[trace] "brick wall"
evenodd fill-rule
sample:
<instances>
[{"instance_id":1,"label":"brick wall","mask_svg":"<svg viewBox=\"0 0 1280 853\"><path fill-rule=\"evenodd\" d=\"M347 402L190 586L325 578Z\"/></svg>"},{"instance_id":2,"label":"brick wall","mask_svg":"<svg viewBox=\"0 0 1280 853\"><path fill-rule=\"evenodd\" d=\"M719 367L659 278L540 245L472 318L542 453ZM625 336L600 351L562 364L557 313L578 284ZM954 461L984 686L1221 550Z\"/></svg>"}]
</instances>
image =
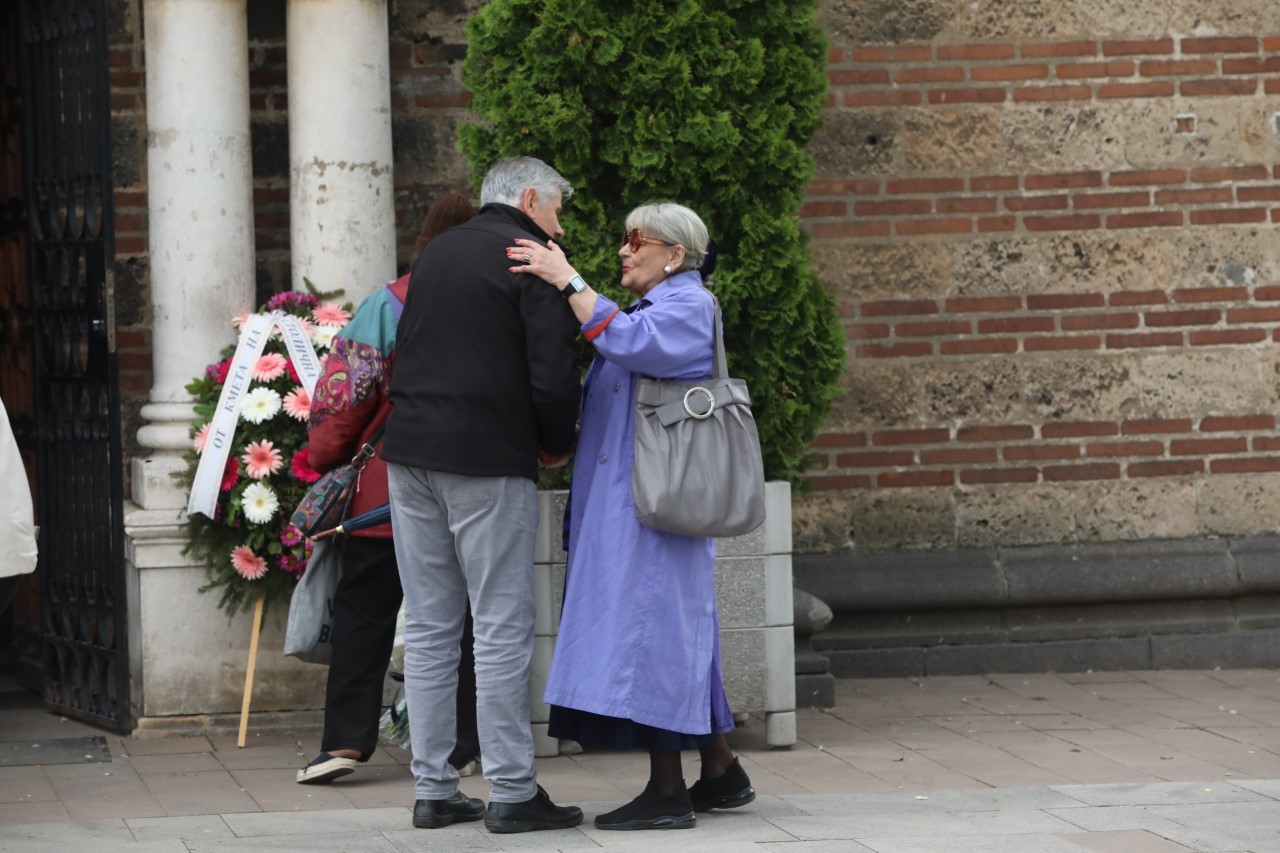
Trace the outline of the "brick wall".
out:
<instances>
[{"instance_id":1,"label":"brick wall","mask_svg":"<svg viewBox=\"0 0 1280 853\"><path fill-rule=\"evenodd\" d=\"M1280 331L1280 253L1273 247L1280 216L1280 40L1280 18L1264 31L1242 27L1210 36L1170 36L1155 16L1113 22L1106 37L1073 34L1067 11L1045 11L1048 23L1027 18L977 21L936 4L936 18L865 25L874 3L819 4L830 38L826 124L813 146L818 168L801 213L820 275L835 295L849 345L843 395L814 445L813 493L797 499L797 550L936 548L1255 533L1273 530L1280 442L1276 421ZM1202 24L1232 14L1226 4L1209 3Z\"/></svg>"}]
</instances>

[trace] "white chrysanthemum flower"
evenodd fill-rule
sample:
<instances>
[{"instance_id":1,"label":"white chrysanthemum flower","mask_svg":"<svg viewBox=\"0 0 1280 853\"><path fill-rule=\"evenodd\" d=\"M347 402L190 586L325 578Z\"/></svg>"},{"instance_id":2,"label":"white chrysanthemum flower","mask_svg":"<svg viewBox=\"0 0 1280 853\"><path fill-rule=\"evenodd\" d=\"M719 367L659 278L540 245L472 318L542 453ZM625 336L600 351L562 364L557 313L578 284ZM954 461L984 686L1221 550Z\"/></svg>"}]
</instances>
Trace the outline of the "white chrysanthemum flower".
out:
<instances>
[{"instance_id":1,"label":"white chrysanthemum flower","mask_svg":"<svg viewBox=\"0 0 1280 853\"><path fill-rule=\"evenodd\" d=\"M261 482L253 482L245 488L242 498L242 506L244 514L247 520L255 524L266 524L273 518L279 506L279 501L277 495L271 487Z\"/></svg>"},{"instance_id":2,"label":"white chrysanthemum flower","mask_svg":"<svg viewBox=\"0 0 1280 853\"><path fill-rule=\"evenodd\" d=\"M260 387L251 390L244 398L241 404L240 415L243 420L253 423L259 424L273 417L280 411L282 404L281 396L275 391L267 387Z\"/></svg>"},{"instance_id":3,"label":"white chrysanthemum flower","mask_svg":"<svg viewBox=\"0 0 1280 853\"><path fill-rule=\"evenodd\" d=\"M336 326L324 324L313 326L310 331L314 345L320 349L328 349L334 336L340 329Z\"/></svg>"}]
</instances>

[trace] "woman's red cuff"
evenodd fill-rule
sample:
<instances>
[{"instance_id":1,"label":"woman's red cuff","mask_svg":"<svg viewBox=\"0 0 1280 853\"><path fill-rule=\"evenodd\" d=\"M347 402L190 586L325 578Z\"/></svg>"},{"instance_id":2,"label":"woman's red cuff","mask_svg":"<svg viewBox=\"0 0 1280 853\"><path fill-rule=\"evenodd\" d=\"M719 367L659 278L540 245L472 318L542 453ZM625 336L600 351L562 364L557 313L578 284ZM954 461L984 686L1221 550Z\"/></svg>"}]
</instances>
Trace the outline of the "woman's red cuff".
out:
<instances>
[{"instance_id":1,"label":"woman's red cuff","mask_svg":"<svg viewBox=\"0 0 1280 853\"><path fill-rule=\"evenodd\" d=\"M614 311L597 324L584 332L584 336L588 342L593 341L598 335L602 333L605 328L619 311L616 307Z\"/></svg>"}]
</instances>

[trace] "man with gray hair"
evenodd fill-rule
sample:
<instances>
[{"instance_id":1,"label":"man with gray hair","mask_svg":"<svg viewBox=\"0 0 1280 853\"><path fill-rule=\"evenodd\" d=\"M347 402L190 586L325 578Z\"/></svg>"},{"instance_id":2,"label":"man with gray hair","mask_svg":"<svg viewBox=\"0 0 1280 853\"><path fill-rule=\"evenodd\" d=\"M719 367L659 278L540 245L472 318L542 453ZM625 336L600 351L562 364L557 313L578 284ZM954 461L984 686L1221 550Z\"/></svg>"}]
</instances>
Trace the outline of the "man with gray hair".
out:
<instances>
[{"instance_id":1,"label":"man with gray hair","mask_svg":"<svg viewBox=\"0 0 1280 853\"><path fill-rule=\"evenodd\" d=\"M484 818L488 830L502 833L574 827L583 819L579 808L556 806L535 780L528 688L535 609L532 574L537 511L536 480L539 464L565 459L573 448L580 396L576 321L568 304L553 288L531 287L510 270L505 250L516 236L544 243L563 234L559 223L562 201L574 192L568 182L546 163L528 156L500 160L485 175L478 215L432 239L417 260L395 338L395 368L389 391L393 408L384 435L395 549L405 596L405 674L415 785L414 827L432 828ZM459 792L457 771L447 762L455 740L455 699L460 639L469 602L473 621L478 723L483 772L490 785L490 806Z\"/></svg>"}]
</instances>

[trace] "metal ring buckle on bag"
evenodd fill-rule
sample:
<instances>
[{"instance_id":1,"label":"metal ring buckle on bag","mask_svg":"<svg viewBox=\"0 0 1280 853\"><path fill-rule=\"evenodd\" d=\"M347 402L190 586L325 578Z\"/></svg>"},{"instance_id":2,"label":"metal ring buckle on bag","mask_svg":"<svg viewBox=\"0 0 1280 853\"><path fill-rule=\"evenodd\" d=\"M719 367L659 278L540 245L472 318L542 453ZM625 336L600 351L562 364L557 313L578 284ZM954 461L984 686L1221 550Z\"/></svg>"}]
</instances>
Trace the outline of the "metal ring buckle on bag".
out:
<instances>
[{"instance_id":1,"label":"metal ring buckle on bag","mask_svg":"<svg viewBox=\"0 0 1280 853\"><path fill-rule=\"evenodd\" d=\"M687 390L683 400L683 406L690 416L696 419L705 419L711 416L715 409L715 398L713 393L705 387L701 386L695 386ZM703 413L694 412L690 407L689 399L696 391L706 395L710 407Z\"/></svg>"},{"instance_id":2,"label":"metal ring buckle on bag","mask_svg":"<svg viewBox=\"0 0 1280 853\"><path fill-rule=\"evenodd\" d=\"M366 442L352 459L351 464L358 471L363 471L369 460L376 454L376 449L370 444Z\"/></svg>"}]
</instances>

